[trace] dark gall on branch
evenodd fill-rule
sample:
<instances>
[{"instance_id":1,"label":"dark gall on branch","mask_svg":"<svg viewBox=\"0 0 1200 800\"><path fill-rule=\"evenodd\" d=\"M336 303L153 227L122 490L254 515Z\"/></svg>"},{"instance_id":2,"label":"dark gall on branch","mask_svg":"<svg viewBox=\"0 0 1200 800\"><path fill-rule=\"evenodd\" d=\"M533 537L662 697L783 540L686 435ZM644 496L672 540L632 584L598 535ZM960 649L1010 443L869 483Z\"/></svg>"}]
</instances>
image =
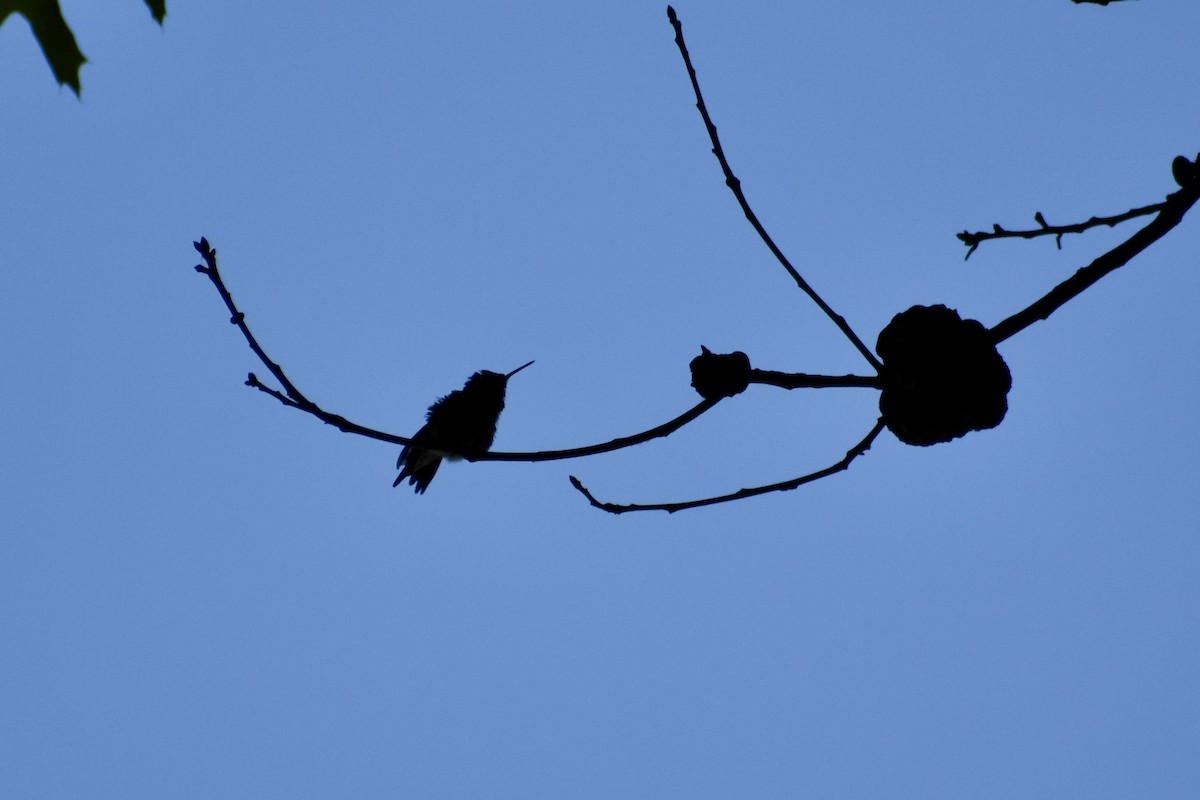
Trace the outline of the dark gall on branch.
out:
<instances>
[{"instance_id":1,"label":"dark gall on branch","mask_svg":"<svg viewBox=\"0 0 1200 800\"><path fill-rule=\"evenodd\" d=\"M690 361L691 384L704 400L716 400L727 397L731 397L744 391L749 385L751 374L750 360L744 352L738 351L731 354L714 354L702 345L702 354Z\"/></svg>"},{"instance_id":2,"label":"dark gall on branch","mask_svg":"<svg viewBox=\"0 0 1200 800\"><path fill-rule=\"evenodd\" d=\"M886 425L903 443L924 446L950 441L971 431L993 428L1002 421L1007 411L1007 394L1011 387L1011 376L1007 366L990 340L988 331L979 321L962 319L957 312L942 305L913 307L895 316L879 336L876 349L884 365L880 409Z\"/></svg>"}]
</instances>

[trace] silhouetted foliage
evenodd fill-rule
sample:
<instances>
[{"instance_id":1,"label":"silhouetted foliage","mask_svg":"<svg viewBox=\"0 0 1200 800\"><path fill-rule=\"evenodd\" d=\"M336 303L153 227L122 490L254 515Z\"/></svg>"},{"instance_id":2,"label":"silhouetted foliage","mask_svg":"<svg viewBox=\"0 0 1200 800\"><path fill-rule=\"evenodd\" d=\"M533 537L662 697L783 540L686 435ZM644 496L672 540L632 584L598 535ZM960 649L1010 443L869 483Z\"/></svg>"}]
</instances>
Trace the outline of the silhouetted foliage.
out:
<instances>
[{"instance_id":1,"label":"silhouetted foliage","mask_svg":"<svg viewBox=\"0 0 1200 800\"><path fill-rule=\"evenodd\" d=\"M0 0L0 25L14 12L26 18L59 84L69 86L78 97L81 91L79 69L87 60L78 47L74 34L63 16L58 0ZM165 0L144 0L156 22L162 26L166 13Z\"/></svg>"}]
</instances>

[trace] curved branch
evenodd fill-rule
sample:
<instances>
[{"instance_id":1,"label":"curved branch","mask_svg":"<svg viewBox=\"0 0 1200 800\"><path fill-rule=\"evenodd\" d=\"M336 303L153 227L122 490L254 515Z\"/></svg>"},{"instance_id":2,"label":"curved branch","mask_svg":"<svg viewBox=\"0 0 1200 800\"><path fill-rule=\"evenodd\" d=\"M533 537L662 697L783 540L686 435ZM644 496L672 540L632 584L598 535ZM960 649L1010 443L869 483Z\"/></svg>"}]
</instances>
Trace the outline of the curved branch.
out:
<instances>
[{"instance_id":1,"label":"curved branch","mask_svg":"<svg viewBox=\"0 0 1200 800\"><path fill-rule=\"evenodd\" d=\"M468 457L468 461L513 461L534 462L576 458L606 453L669 435L714 407L723 397L705 400L673 420L641 433L590 446L552 451L514 452L491 451L480 456ZM799 373L788 373L751 369L749 382L789 389L806 388L850 387L882 388L882 380L878 377L849 375L843 376L830 376Z\"/></svg>"},{"instance_id":2,"label":"curved branch","mask_svg":"<svg viewBox=\"0 0 1200 800\"><path fill-rule=\"evenodd\" d=\"M208 276L225 303L231 315L230 322L239 328L253 352L284 388L282 392L263 384L254 373L249 373L245 384L274 398L285 405L307 413L344 432L400 446L412 444L412 438L392 434L360 425L323 409L306 397L287 377L280 366L269 358L245 322L245 314L238 309L218 270L215 251L204 237L193 244L206 263L195 266L197 271ZM613 451L669 435L698 417L716 405L719 400L704 400L680 416L649 430L596 445L553 451L525 452L493 452L467 458L471 461L518 461L533 462L576 458Z\"/></svg>"},{"instance_id":3,"label":"curved branch","mask_svg":"<svg viewBox=\"0 0 1200 800\"><path fill-rule=\"evenodd\" d=\"M876 371L882 370L880 362L850 327L844 318L837 314L816 292L797 271L769 235L750 206L741 188L741 182L732 171L719 139L717 129L710 116L703 98L695 70L683 37L682 26L673 8L668 5L667 14L675 32L675 41L683 59L696 97L696 105L701 115L713 147L712 151L719 161L728 186L733 193L747 219L771 252L798 285L837 326Z\"/></svg>"},{"instance_id":4,"label":"curved branch","mask_svg":"<svg viewBox=\"0 0 1200 800\"><path fill-rule=\"evenodd\" d=\"M465 458L470 461L510 461L535 462L576 458L606 453L621 449L669 435L709 410L719 402L720 398L704 400L683 414L670 421L644 432L594 445L560 450L525 452L489 452L481 455Z\"/></svg>"},{"instance_id":5,"label":"curved branch","mask_svg":"<svg viewBox=\"0 0 1200 800\"><path fill-rule=\"evenodd\" d=\"M601 502L574 476L569 476L571 484L595 507L614 514L636 511L661 510L670 513L687 509L733 501L771 492L791 490L847 469L852 461L866 452L886 425L881 416L867 435L845 454L842 460L824 469L784 482L751 488L745 488L733 493L685 502L653 504L620 504Z\"/></svg>"},{"instance_id":6,"label":"curved branch","mask_svg":"<svg viewBox=\"0 0 1200 800\"><path fill-rule=\"evenodd\" d=\"M675 419L647 431L630 436L618 438L602 444L562 450L526 452L505 452L491 451L480 456L468 457L468 461L515 461L534 462L575 458L606 453L669 435L715 406L722 397L705 400ZM806 388L850 387L882 388L882 380L878 377L849 375L843 376L830 376L799 373L789 373L752 369L750 373L749 382L789 389Z\"/></svg>"}]
</instances>

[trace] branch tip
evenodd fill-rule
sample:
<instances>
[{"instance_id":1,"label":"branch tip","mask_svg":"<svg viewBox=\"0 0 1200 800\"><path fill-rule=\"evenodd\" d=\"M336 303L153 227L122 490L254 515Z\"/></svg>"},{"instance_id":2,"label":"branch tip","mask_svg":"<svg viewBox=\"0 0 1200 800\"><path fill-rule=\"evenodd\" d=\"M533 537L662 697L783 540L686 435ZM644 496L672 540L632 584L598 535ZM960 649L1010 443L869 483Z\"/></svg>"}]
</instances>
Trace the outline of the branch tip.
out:
<instances>
[{"instance_id":1,"label":"branch tip","mask_svg":"<svg viewBox=\"0 0 1200 800\"><path fill-rule=\"evenodd\" d=\"M1083 222L1065 225L1049 225L1041 211L1035 213L1034 218L1038 227L1030 230L1008 230L998 224L994 224L991 231L963 232L955 235L958 239L973 249L984 241L1003 238L1016 238L1031 239L1047 235L1056 236L1056 246L1061 249L1062 237L1066 234L1075 234L1082 233L1092 228L1102 226L1114 227L1119 224L1135 218L1160 213L1167 205L1169 198L1161 202L1133 209L1116 215L1104 217L1094 216ZM1186 167L1179 165L1180 157L1173 164L1173 172L1178 183L1181 170L1186 173Z\"/></svg>"}]
</instances>

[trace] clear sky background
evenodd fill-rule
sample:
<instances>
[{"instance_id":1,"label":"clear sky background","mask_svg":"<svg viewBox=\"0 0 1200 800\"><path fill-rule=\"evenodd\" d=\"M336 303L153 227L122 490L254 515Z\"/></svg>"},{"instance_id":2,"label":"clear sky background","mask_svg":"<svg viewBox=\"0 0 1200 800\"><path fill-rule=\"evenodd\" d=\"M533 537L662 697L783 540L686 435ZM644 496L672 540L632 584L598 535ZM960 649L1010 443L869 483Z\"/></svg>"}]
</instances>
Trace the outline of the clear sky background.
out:
<instances>
[{"instance_id":1,"label":"clear sky background","mask_svg":"<svg viewBox=\"0 0 1200 800\"><path fill-rule=\"evenodd\" d=\"M612 516L590 508L566 481L574 473L603 499L634 502L687 499L785 479L835 462L875 421L877 394L868 390L785 391L754 386L666 440L574 463L445 465L424 497L391 486L397 449L340 433L241 384L256 362L197 264L191 241L205 235L260 341L311 399L362 424L411 435L430 403L482 368L505 371L536 358L511 384L496 449L525 450L583 445L652 427L694 405L687 364L700 348L746 351L759 368L844 374L868 367L771 259L722 185L661 3L172 3L162 31L139 2L63 2L85 55L82 102L55 84L23 19L0 27L0 410L0 796L16 798L459 797L1184 798L1200 783L1200 434L1196 433L1200 223L1197 212L1134 263L1000 348L1014 375L1008 418L996 429L923 450L884 435L848 472L795 491L686 513ZM956 231L1031 225L1035 210L1059 224L1155 202L1173 189L1171 158L1200 151L1200 5L1133 1L1104 8L1054 0L983 3L679 2L676 6L726 149L761 219L807 278L868 342L909 305L943 302L989 325L1016 311L1137 228L984 246L965 264Z\"/></svg>"}]
</instances>

